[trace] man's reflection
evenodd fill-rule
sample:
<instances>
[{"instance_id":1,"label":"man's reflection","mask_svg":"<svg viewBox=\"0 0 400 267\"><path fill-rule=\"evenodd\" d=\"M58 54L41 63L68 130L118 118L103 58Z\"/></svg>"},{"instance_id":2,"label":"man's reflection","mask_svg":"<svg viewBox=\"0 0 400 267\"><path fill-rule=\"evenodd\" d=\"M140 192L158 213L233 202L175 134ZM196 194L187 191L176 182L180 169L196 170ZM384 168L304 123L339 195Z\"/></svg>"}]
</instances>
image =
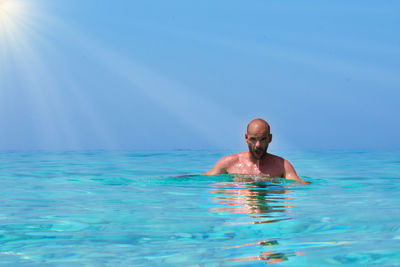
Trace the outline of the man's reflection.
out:
<instances>
[{"instance_id":1,"label":"man's reflection","mask_svg":"<svg viewBox=\"0 0 400 267\"><path fill-rule=\"evenodd\" d=\"M212 193L215 194L214 202L223 205L212 209L215 211L227 213L244 214L247 216L239 217L229 217L229 221L224 224L253 224L274 223L279 221L291 219L288 213L293 207L289 205L290 199L286 194L293 192L287 184L272 183L274 180L268 177L256 177L252 176L236 175L232 182L224 182L215 184ZM269 249L264 251L259 255L232 259L228 261L246 261L261 260L270 263L274 263L286 260L288 256L298 255L295 253L291 255L283 253L279 253L273 250ZM229 247L229 249L250 246L260 246L271 247L280 244L275 240L264 239L257 242Z\"/></svg>"}]
</instances>

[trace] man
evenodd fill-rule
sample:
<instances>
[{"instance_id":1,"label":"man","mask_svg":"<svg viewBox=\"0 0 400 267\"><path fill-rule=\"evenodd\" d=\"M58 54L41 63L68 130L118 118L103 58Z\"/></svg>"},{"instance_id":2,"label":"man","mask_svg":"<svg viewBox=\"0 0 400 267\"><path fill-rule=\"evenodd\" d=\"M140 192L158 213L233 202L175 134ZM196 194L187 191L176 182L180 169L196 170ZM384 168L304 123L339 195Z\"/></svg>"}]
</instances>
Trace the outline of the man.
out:
<instances>
[{"instance_id":1,"label":"man","mask_svg":"<svg viewBox=\"0 0 400 267\"><path fill-rule=\"evenodd\" d=\"M206 173L206 175L226 174L240 174L255 175L267 177L282 177L287 179L294 180L302 184L309 184L309 182L300 179L291 163L285 159L275 155L267 153L267 151L269 144L272 140L272 136L269 125L264 119L255 119L248 124L247 131L245 135L245 139L248 145L249 152L244 152L227 156L218 161L216 165L211 170Z\"/></svg>"}]
</instances>

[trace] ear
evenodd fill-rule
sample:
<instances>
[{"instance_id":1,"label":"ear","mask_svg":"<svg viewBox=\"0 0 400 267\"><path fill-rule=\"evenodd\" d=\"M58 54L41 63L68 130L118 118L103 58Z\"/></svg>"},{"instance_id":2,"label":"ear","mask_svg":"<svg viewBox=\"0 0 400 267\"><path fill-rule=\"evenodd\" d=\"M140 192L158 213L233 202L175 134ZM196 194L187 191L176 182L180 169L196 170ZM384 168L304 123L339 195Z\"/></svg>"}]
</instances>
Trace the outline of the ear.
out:
<instances>
[{"instance_id":1,"label":"ear","mask_svg":"<svg viewBox=\"0 0 400 267\"><path fill-rule=\"evenodd\" d=\"M249 134L245 133L245 137L246 143L248 140L248 135Z\"/></svg>"},{"instance_id":2,"label":"ear","mask_svg":"<svg viewBox=\"0 0 400 267\"><path fill-rule=\"evenodd\" d=\"M269 134L269 143L271 143L272 139L272 134Z\"/></svg>"}]
</instances>

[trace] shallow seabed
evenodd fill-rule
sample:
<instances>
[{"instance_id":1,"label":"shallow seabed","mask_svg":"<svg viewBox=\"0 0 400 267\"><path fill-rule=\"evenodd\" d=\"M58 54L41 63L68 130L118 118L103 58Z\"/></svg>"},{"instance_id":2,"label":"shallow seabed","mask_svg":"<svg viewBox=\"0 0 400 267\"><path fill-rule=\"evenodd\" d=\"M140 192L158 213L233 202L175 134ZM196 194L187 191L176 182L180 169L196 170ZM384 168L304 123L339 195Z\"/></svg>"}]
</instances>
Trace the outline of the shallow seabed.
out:
<instances>
[{"instance_id":1,"label":"shallow seabed","mask_svg":"<svg viewBox=\"0 0 400 267\"><path fill-rule=\"evenodd\" d=\"M230 175L182 177L171 177L182 174L200 174L211 168L218 159L235 151L104 152L0 152L0 264L17 266L134 266L179 266L192 265L221 266L262 265L273 263L278 266L325 266L334 265L369 266L389 266L400 265L400 152L360 152L340 151L318 152L283 152L277 153L289 159L303 179L311 181L312 185L299 185L280 179L254 183L240 182Z\"/></svg>"}]
</instances>

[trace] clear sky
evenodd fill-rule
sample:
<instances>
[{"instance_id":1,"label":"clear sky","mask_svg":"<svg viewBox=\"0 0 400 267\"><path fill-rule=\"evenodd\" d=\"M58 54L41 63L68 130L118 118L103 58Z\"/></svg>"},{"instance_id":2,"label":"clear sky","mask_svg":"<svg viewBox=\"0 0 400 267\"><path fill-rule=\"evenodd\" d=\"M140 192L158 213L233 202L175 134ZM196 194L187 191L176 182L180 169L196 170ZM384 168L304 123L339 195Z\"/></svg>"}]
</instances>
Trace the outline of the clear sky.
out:
<instances>
[{"instance_id":1,"label":"clear sky","mask_svg":"<svg viewBox=\"0 0 400 267\"><path fill-rule=\"evenodd\" d=\"M0 0L0 150L61 149L246 149L243 138L247 123L258 116L270 122L273 135L272 149L400 149L399 101L400 96L400 1L315 1L223 0L215 1L159 0L137 1L61 0Z\"/></svg>"}]
</instances>

